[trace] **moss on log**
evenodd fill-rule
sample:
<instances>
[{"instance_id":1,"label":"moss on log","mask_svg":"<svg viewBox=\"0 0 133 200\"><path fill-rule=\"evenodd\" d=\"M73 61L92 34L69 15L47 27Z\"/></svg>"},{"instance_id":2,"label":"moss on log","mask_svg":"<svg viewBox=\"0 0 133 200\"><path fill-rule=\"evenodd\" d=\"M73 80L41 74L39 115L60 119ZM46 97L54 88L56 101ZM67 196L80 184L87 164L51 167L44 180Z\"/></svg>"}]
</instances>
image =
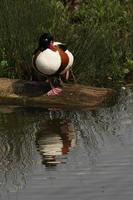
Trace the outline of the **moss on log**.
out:
<instances>
[{"instance_id":1,"label":"moss on log","mask_svg":"<svg viewBox=\"0 0 133 200\"><path fill-rule=\"evenodd\" d=\"M50 89L48 83L31 81L20 80L4 78L0 78L0 104L3 105L10 105L29 106L33 106L49 108L61 108L71 110L69 109L86 110L93 109L98 106L102 104L106 99L114 94L114 91L111 89L103 88L91 87L83 85L75 84L65 84L63 88L63 90L59 95L53 96L47 96L46 92Z\"/></svg>"},{"instance_id":2,"label":"moss on log","mask_svg":"<svg viewBox=\"0 0 133 200\"><path fill-rule=\"evenodd\" d=\"M127 84L126 87L129 88L133 89L133 83L129 83L131 84Z\"/></svg>"}]
</instances>

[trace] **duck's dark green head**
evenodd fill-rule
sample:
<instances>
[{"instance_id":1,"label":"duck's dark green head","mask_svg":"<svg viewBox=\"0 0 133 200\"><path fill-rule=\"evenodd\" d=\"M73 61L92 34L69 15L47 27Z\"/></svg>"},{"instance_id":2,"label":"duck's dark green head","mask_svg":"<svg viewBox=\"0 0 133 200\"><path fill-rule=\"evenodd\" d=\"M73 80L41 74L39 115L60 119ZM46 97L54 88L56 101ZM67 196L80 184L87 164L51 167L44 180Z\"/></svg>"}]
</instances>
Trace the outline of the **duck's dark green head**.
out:
<instances>
[{"instance_id":1,"label":"duck's dark green head","mask_svg":"<svg viewBox=\"0 0 133 200\"><path fill-rule=\"evenodd\" d=\"M47 49L50 43L54 41L52 40L54 40L52 35L48 33L44 33L44 34L40 36L39 41L39 48Z\"/></svg>"}]
</instances>

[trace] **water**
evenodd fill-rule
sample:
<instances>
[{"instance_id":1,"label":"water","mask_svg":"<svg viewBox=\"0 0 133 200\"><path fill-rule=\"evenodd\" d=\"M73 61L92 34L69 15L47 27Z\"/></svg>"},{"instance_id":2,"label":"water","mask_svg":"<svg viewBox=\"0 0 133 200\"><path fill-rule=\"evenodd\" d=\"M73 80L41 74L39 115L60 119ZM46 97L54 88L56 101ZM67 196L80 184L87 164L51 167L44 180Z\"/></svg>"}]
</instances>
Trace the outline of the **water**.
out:
<instances>
[{"instance_id":1,"label":"water","mask_svg":"<svg viewBox=\"0 0 133 200\"><path fill-rule=\"evenodd\" d=\"M133 195L133 112L133 94L131 90L127 92L123 91L117 103L112 106L98 109L94 111L86 112L71 112L59 110L47 110L29 108L9 107L0 107L0 200L58 200L67 199L76 200L123 200L131 200Z\"/></svg>"}]
</instances>

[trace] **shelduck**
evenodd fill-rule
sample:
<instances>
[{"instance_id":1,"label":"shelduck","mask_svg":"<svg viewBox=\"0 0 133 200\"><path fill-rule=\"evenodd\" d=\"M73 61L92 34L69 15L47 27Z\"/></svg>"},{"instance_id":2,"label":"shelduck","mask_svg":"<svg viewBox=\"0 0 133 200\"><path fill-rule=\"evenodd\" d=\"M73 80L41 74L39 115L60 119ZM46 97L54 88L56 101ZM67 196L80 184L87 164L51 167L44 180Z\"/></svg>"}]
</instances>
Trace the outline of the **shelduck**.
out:
<instances>
[{"instance_id":1,"label":"shelduck","mask_svg":"<svg viewBox=\"0 0 133 200\"><path fill-rule=\"evenodd\" d=\"M51 86L51 90L49 91L48 91L47 95L55 95L59 94L62 90L61 87L55 87L52 82L52 78L55 77L59 77L60 83L61 81L61 76L62 76L67 80L69 79L69 75L71 68L73 64L74 58L73 54L67 49L66 45L60 42L55 42L53 36L48 33L44 33L44 34L40 36L38 48L34 51L32 62L33 62L33 66L36 70L37 71L43 75L46 76L49 81Z\"/></svg>"}]
</instances>

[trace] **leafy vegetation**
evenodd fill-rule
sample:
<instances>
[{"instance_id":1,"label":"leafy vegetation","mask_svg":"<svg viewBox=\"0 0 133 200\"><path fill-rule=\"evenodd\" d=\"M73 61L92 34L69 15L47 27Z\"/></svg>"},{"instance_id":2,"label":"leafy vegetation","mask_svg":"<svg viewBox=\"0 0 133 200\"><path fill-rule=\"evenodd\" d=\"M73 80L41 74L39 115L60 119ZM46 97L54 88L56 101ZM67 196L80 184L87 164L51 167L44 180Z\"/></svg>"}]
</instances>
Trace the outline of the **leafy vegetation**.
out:
<instances>
[{"instance_id":1,"label":"leafy vegetation","mask_svg":"<svg viewBox=\"0 0 133 200\"><path fill-rule=\"evenodd\" d=\"M123 81L125 74L133 70L133 12L133 4L131 0L97 0L93 1L89 0L85 1L78 9L72 10L62 4L61 1L55 0L17 0L13 1L7 0L1 0L0 5L0 76L4 76L14 78L30 79L30 80L35 78L35 74L31 66L32 53L37 46L39 36L44 32L49 32L54 35L56 41L65 41L68 45L69 49L75 54L74 72L79 82L94 85L106 86L107 87L117 85Z\"/></svg>"}]
</instances>

